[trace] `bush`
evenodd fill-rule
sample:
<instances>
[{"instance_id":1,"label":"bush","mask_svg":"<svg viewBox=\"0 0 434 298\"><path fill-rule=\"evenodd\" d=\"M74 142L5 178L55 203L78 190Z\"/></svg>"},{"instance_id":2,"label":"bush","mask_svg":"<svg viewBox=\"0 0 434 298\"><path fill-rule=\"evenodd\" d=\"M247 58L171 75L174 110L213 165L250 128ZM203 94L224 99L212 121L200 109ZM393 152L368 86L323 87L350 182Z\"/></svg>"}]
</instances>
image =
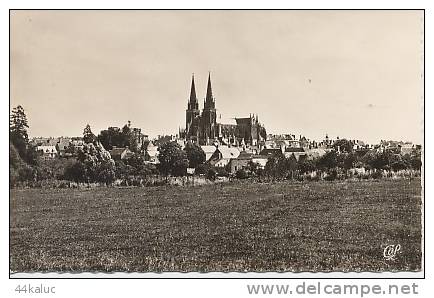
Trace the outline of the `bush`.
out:
<instances>
[{"instance_id":1,"label":"bush","mask_svg":"<svg viewBox=\"0 0 434 298\"><path fill-rule=\"evenodd\" d=\"M227 168L218 167L216 168L215 169L217 173L217 176L222 177L229 177L229 172L225 169Z\"/></svg>"},{"instance_id":2,"label":"bush","mask_svg":"<svg viewBox=\"0 0 434 298\"><path fill-rule=\"evenodd\" d=\"M410 166L403 161L401 160L402 161L397 161L391 164L391 166L392 170L396 172L397 171L404 170L410 167Z\"/></svg>"},{"instance_id":3,"label":"bush","mask_svg":"<svg viewBox=\"0 0 434 298\"><path fill-rule=\"evenodd\" d=\"M174 176L186 176L187 168L189 164L189 161L187 157L187 153L183 150L179 144L175 142L168 142L160 146L159 151L159 156L158 158L160 162L158 166L161 173L166 176L170 174Z\"/></svg>"},{"instance_id":4,"label":"bush","mask_svg":"<svg viewBox=\"0 0 434 298\"><path fill-rule=\"evenodd\" d=\"M333 181L337 179L338 177L338 172L336 168L332 168L334 169L331 169L327 171L327 175L324 179L324 180L329 181Z\"/></svg>"},{"instance_id":5,"label":"bush","mask_svg":"<svg viewBox=\"0 0 434 298\"><path fill-rule=\"evenodd\" d=\"M34 180L35 176L35 172L33 168L31 166L25 165L19 169L19 175L20 181L27 181Z\"/></svg>"},{"instance_id":6,"label":"bush","mask_svg":"<svg viewBox=\"0 0 434 298\"><path fill-rule=\"evenodd\" d=\"M77 162L67 165L64 172L63 178L67 180L78 182L86 182L86 168L85 166L82 162L78 161Z\"/></svg>"},{"instance_id":7,"label":"bush","mask_svg":"<svg viewBox=\"0 0 434 298\"><path fill-rule=\"evenodd\" d=\"M217 173L215 169L214 168L210 168L207 173L206 175L207 179L212 180L212 181L216 179Z\"/></svg>"},{"instance_id":8,"label":"bush","mask_svg":"<svg viewBox=\"0 0 434 298\"><path fill-rule=\"evenodd\" d=\"M110 161L106 161L99 164L96 171L96 179L94 179L98 182L101 182L107 184L111 184L115 181L115 176L114 163Z\"/></svg>"},{"instance_id":9,"label":"bush","mask_svg":"<svg viewBox=\"0 0 434 298\"><path fill-rule=\"evenodd\" d=\"M236 173L236 178L241 179L245 179L249 178L248 172L243 168L241 169L239 169Z\"/></svg>"},{"instance_id":10,"label":"bush","mask_svg":"<svg viewBox=\"0 0 434 298\"><path fill-rule=\"evenodd\" d=\"M383 176L381 171L377 171L373 173L372 176L373 179L379 179L383 177L381 176Z\"/></svg>"},{"instance_id":11,"label":"bush","mask_svg":"<svg viewBox=\"0 0 434 298\"><path fill-rule=\"evenodd\" d=\"M18 170L12 167L10 167L9 182L10 187L12 187L16 186L19 180L19 175Z\"/></svg>"},{"instance_id":12,"label":"bush","mask_svg":"<svg viewBox=\"0 0 434 298\"><path fill-rule=\"evenodd\" d=\"M194 168L195 168L199 165L203 164L206 160L206 155L202 148L198 145L190 142L188 142L185 147L184 149L187 155L187 156L189 163L189 167Z\"/></svg>"},{"instance_id":13,"label":"bush","mask_svg":"<svg viewBox=\"0 0 434 298\"><path fill-rule=\"evenodd\" d=\"M211 167L209 164L201 164L197 166L195 170L195 174L202 175L200 174L204 175L207 174Z\"/></svg>"}]
</instances>

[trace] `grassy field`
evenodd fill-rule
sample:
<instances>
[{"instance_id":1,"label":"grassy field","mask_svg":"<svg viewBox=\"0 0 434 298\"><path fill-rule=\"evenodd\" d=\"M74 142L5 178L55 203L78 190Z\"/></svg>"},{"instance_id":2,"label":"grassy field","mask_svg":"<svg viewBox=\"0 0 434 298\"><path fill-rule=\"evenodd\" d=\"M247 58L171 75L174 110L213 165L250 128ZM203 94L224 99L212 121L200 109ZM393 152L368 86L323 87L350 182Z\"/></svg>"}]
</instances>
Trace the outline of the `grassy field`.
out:
<instances>
[{"instance_id":1,"label":"grassy field","mask_svg":"<svg viewBox=\"0 0 434 298\"><path fill-rule=\"evenodd\" d=\"M239 182L191 187L110 188L86 189L39 189L11 190L10 266L12 271L24 272L37 271L130 271L134 272L189 271L358 271L416 271L421 269L421 188L419 180L340 182L291 183L287 182L255 184L250 182ZM394 260L384 260L383 249L390 244L400 244L402 248Z\"/></svg>"}]
</instances>

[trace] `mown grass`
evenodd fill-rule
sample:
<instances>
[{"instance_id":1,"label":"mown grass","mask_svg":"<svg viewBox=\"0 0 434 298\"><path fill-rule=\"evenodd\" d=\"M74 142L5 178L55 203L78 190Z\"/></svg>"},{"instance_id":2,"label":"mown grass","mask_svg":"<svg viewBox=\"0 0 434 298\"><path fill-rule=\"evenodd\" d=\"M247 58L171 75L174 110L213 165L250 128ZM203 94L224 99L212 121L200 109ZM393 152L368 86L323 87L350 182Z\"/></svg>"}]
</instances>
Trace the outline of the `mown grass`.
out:
<instances>
[{"instance_id":1,"label":"mown grass","mask_svg":"<svg viewBox=\"0 0 434 298\"><path fill-rule=\"evenodd\" d=\"M415 180L297 183L293 182L263 183L240 182L192 187L104 188L92 189L39 189L11 190L10 268L15 272L46 271L119 271L142 272L183 271L295 271L416 271L421 269L421 188L419 179ZM400 244L402 248L395 260L388 261L383 258L383 248L390 244Z\"/></svg>"}]
</instances>

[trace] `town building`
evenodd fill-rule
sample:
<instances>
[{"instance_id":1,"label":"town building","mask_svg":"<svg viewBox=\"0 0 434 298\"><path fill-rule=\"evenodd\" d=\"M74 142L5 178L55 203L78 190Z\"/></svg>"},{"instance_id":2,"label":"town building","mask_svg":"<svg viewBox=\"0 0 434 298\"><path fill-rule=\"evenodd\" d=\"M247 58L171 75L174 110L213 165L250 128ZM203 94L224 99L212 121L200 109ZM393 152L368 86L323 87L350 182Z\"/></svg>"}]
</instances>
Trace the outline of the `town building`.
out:
<instances>
[{"instance_id":1,"label":"town building","mask_svg":"<svg viewBox=\"0 0 434 298\"><path fill-rule=\"evenodd\" d=\"M251 163L257 164L260 168L264 169L269 157L270 156L252 154L245 151L242 151L237 158L234 158L230 160L229 165L230 173L233 174L237 172L239 170L246 167Z\"/></svg>"},{"instance_id":2,"label":"town building","mask_svg":"<svg viewBox=\"0 0 434 298\"><path fill-rule=\"evenodd\" d=\"M210 164L216 167L224 167L229 163L231 159L237 158L240 154L240 151L235 147L222 146L218 146L208 161Z\"/></svg>"},{"instance_id":3,"label":"town building","mask_svg":"<svg viewBox=\"0 0 434 298\"><path fill-rule=\"evenodd\" d=\"M41 154L42 158L45 159L52 159L57 157L58 156L58 152L55 145L41 145L36 147L36 151Z\"/></svg>"},{"instance_id":4,"label":"town building","mask_svg":"<svg viewBox=\"0 0 434 298\"><path fill-rule=\"evenodd\" d=\"M110 155L113 160L123 160L133 156L134 154L128 147L122 148L124 147L119 147L113 146L112 150L109 151Z\"/></svg>"},{"instance_id":5,"label":"town building","mask_svg":"<svg viewBox=\"0 0 434 298\"><path fill-rule=\"evenodd\" d=\"M150 163L155 164L159 163L158 157L159 151L158 152L158 147L154 145L154 144L151 140L144 151L144 158L147 163Z\"/></svg>"}]
</instances>

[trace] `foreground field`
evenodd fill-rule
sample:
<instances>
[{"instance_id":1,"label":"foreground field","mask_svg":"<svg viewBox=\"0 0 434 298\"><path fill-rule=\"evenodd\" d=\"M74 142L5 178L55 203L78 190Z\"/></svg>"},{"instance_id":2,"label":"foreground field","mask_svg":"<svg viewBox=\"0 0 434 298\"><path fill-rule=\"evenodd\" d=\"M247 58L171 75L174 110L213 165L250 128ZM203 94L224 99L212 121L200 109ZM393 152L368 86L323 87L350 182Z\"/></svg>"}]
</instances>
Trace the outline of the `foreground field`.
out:
<instances>
[{"instance_id":1,"label":"foreground field","mask_svg":"<svg viewBox=\"0 0 434 298\"><path fill-rule=\"evenodd\" d=\"M235 183L194 187L102 188L85 190L69 189L55 190L41 189L11 190L10 266L12 271L24 272L35 271L133 271L140 272L157 271L397 271L421 270L421 194L420 180L344 182L278 183L269 184ZM394 260L386 260L383 256L383 249L390 244L401 244L401 249Z\"/></svg>"}]
</instances>

